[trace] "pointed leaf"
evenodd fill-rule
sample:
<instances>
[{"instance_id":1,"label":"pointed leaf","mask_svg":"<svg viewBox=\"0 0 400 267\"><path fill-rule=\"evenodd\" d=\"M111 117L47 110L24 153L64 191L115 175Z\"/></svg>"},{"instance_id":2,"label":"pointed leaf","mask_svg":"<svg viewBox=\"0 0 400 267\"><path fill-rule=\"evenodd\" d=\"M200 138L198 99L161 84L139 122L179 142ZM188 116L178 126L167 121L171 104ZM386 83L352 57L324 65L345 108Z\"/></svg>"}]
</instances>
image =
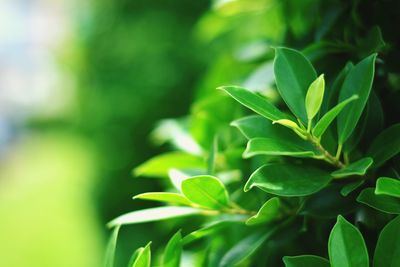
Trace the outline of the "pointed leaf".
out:
<instances>
[{"instance_id":1,"label":"pointed leaf","mask_svg":"<svg viewBox=\"0 0 400 267\"><path fill-rule=\"evenodd\" d=\"M135 253L135 258L131 267L150 267L151 261L151 253L150 248L151 242L150 242L143 248L139 248Z\"/></svg>"},{"instance_id":2,"label":"pointed leaf","mask_svg":"<svg viewBox=\"0 0 400 267\"><path fill-rule=\"evenodd\" d=\"M340 192L342 196L347 196L352 192L358 188L363 184L364 184L365 180L360 180L344 185Z\"/></svg>"},{"instance_id":3,"label":"pointed leaf","mask_svg":"<svg viewBox=\"0 0 400 267\"><path fill-rule=\"evenodd\" d=\"M354 175L358 175L360 176L365 175L368 169L372 164L373 162L372 158L368 157L359 160L350 164L343 168L333 172L331 175L336 178L340 178L349 176Z\"/></svg>"},{"instance_id":4,"label":"pointed leaf","mask_svg":"<svg viewBox=\"0 0 400 267\"><path fill-rule=\"evenodd\" d=\"M224 86L217 88L223 90L227 93L237 101L248 108L270 120L276 120L288 118L288 115L282 112L272 104L268 100L263 97L244 88L236 86Z\"/></svg>"},{"instance_id":5,"label":"pointed leaf","mask_svg":"<svg viewBox=\"0 0 400 267\"><path fill-rule=\"evenodd\" d=\"M133 199L138 199L149 200L165 202L170 203L179 204L189 206L191 205L191 203L186 197L182 195L177 193L165 192L147 192L149 193L144 193L134 196Z\"/></svg>"},{"instance_id":6,"label":"pointed leaf","mask_svg":"<svg viewBox=\"0 0 400 267\"><path fill-rule=\"evenodd\" d=\"M386 177L379 177L376 184L375 194L381 195L386 195L400 198L400 180Z\"/></svg>"},{"instance_id":7,"label":"pointed leaf","mask_svg":"<svg viewBox=\"0 0 400 267\"><path fill-rule=\"evenodd\" d=\"M318 256L310 255L303 255L299 256L287 256L283 257L283 260L285 264L285 267L330 267L330 264L328 260L324 258Z\"/></svg>"},{"instance_id":8,"label":"pointed leaf","mask_svg":"<svg viewBox=\"0 0 400 267\"><path fill-rule=\"evenodd\" d=\"M274 69L277 87L280 94L290 109L303 123L307 124L307 115L304 103L307 91L310 85L317 77L316 72L309 60L302 54L296 50L285 48L276 48L275 54Z\"/></svg>"},{"instance_id":9,"label":"pointed leaf","mask_svg":"<svg viewBox=\"0 0 400 267\"><path fill-rule=\"evenodd\" d=\"M264 203L262 207L260 209L257 214L249 218L246 222L247 225L252 225L271 222L277 219L280 215L280 210L281 206L279 198L275 197L273 197Z\"/></svg>"},{"instance_id":10,"label":"pointed leaf","mask_svg":"<svg viewBox=\"0 0 400 267\"><path fill-rule=\"evenodd\" d=\"M341 102L355 94L359 96L359 99L351 105L344 107L342 112L338 116L338 129L339 143L342 144L347 140L355 128L360 118L369 97L374 76L376 54L373 54L360 62L352 68L345 79L340 92L339 101Z\"/></svg>"},{"instance_id":11,"label":"pointed leaf","mask_svg":"<svg viewBox=\"0 0 400 267\"><path fill-rule=\"evenodd\" d=\"M295 140L280 139L268 138L252 138L247 144L246 150L244 152L242 157L247 158L257 155L280 155L284 156L305 157L311 157L315 156L318 152L312 147L312 145L299 138Z\"/></svg>"},{"instance_id":12,"label":"pointed leaf","mask_svg":"<svg viewBox=\"0 0 400 267\"><path fill-rule=\"evenodd\" d=\"M178 217L200 214L201 210L193 208L187 207L181 207L167 206L165 207L159 207L140 210L134 211L120 216L108 223L108 226L111 227L128 224L134 224L162 220Z\"/></svg>"},{"instance_id":13,"label":"pointed leaf","mask_svg":"<svg viewBox=\"0 0 400 267\"><path fill-rule=\"evenodd\" d=\"M319 111L320 110L324 95L325 87L325 83L324 76L322 73L316 80L312 82L308 89L305 100L305 103L308 121L314 118L315 116Z\"/></svg>"},{"instance_id":14,"label":"pointed leaf","mask_svg":"<svg viewBox=\"0 0 400 267\"><path fill-rule=\"evenodd\" d=\"M328 128L333 121L343 109L346 105L355 100L358 99L358 95L354 95L343 101L334 107L330 110L319 120L315 126L312 131L314 136L319 137L321 137Z\"/></svg>"},{"instance_id":15,"label":"pointed leaf","mask_svg":"<svg viewBox=\"0 0 400 267\"><path fill-rule=\"evenodd\" d=\"M182 193L192 202L206 208L215 209L222 209L227 207L229 202L228 192L222 182L217 178L212 176L205 175L201 176L197 176L193 177L187 179L182 182Z\"/></svg>"},{"instance_id":16,"label":"pointed leaf","mask_svg":"<svg viewBox=\"0 0 400 267\"><path fill-rule=\"evenodd\" d=\"M118 226L114 228L109 241L108 242L106 251L104 267L114 267L114 262L116 247L118 235L120 228L120 226Z\"/></svg>"},{"instance_id":17,"label":"pointed leaf","mask_svg":"<svg viewBox=\"0 0 400 267\"><path fill-rule=\"evenodd\" d=\"M393 125L381 132L372 143L367 153L369 155L374 159L375 167L378 167L384 164L388 160L400 152L400 123Z\"/></svg>"},{"instance_id":18,"label":"pointed leaf","mask_svg":"<svg viewBox=\"0 0 400 267\"><path fill-rule=\"evenodd\" d=\"M183 247L182 241L182 237L180 229L178 232L174 234L167 244L165 250L164 249L163 262L163 267L179 267L180 265L182 250L182 245Z\"/></svg>"},{"instance_id":19,"label":"pointed leaf","mask_svg":"<svg viewBox=\"0 0 400 267\"><path fill-rule=\"evenodd\" d=\"M400 266L400 216L398 216L391 221L384 227L379 236L376 247L374 255L374 267L393 267Z\"/></svg>"},{"instance_id":20,"label":"pointed leaf","mask_svg":"<svg viewBox=\"0 0 400 267\"><path fill-rule=\"evenodd\" d=\"M363 238L360 232L357 228L347 221L339 214L337 221L330 234L328 244L328 249L330 261L332 267L369 267L369 261L368 252Z\"/></svg>"},{"instance_id":21,"label":"pointed leaf","mask_svg":"<svg viewBox=\"0 0 400 267\"><path fill-rule=\"evenodd\" d=\"M394 197L383 195L377 195L374 193L375 189L373 188L366 188L361 192L357 198L357 201L373 208L380 211L391 214L400 214L400 199Z\"/></svg>"},{"instance_id":22,"label":"pointed leaf","mask_svg":"<svg viewBox=\"0 0 400 267\"><path fill-rule=\"evenodd\" d=\"M244 188L245 191L249 191L254 186L258 187L264 191L275 195L284 196L306 196L317 192L326 186L331 181L332 177L326 172L310 166L304 165L295 165L284 163L271 163L263 166L258 169L251 175Z\"/></svg>"}]
</instances>

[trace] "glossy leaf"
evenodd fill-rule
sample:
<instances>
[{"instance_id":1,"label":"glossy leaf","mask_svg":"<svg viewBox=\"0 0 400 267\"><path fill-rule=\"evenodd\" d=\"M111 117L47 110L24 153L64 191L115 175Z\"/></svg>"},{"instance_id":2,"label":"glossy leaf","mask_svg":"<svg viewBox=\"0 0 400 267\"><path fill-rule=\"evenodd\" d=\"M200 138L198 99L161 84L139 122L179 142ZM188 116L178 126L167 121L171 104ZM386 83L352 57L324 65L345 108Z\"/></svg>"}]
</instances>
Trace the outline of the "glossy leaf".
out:
<instances>
[{"instance_id":1,"label":"glossy leaf","mask_svg":"<svg viewBox=\"0 0 400 267\"><path fill-rule=\"evenodd\" d=\"M118 226L114 228L110 238L107 245L105 257L104 267L114 267L114 261L116 248L118 235L120 228L120 226Z\"/></svg>"},{"instance_id":2,"label":"glossy leaf","mask_svg":"<svg viewBox=\"0 0 400 267\"><path fill-rule=\"evenodd\" d=\"M350 164L343 168L333 172L332 176L336 178L340 178L349 176L354 175L358 175L360 176L365 175L368 169L372 164L373 162L372 158L367 157L359 160Z\"/></svg>"},{"instance_id":3,"label":"glossy leaf","mask_svg":"<svg viewBox=\"0 0 400 267\"><path fill-rule=\"evenodd\" d=\"M204 175L202 176L198 176L192 177L187 179L182 182L182 193L192 202L206 208L215 209L222 209L227 207L229 203L229 199L227 190L223 184L218 178L212 176Z\"/></svg>"},{"instance_id":4,"label":"glossy leaf","mask_svg":"<svg viewBox=\"0 0 400 267\"><path fill-rule=\"evenodd\" d=\"M373 188L366 188L361 192L357 198L357 201L366 205L370 207L386 213L393 214L400 214L400 199L394 197L382 195L377 195L374 193L375 189Z\"/></svg>"},{"instance_id":5,"label":"glossy leaf","mask_svg":"<svg viewBox=\"0 0 400 267\"><path fill-rule=\"evenodd\" d=\"M330 234L328 244L328 249L330 261L332 267L369 267L369 261L368 252L363 238L360 232L357 228L347 221L339 214L337 221Z\"/></svg>"},{"instance_id":6,"label":"glossy leaf","mask_svg":"<svg viewBox=\"0 0 400 267\"><path fill-rule=\"evenodd\" d=\"M309 60L299 52L295 50L286 48L277 48L275 51L274 69L277 87L280 94L292 112L305 124L307 123L307 115L304 103L307 91L312 82L317 78L316 72Z\"/></svg>"},{"instance_id":7,"label":"glossy leaf","mask_svg":"<svg viewBox=\"0 0 400 267\"><path fill-rule=\"evenodd\" d=\"M255 138L248 141L246 149L243 154L243 158L248 158L257 155L272 155L276 156L280 155L284 156L305 157L314 157L317 153L311 144L299 138L292 140L283 139L265 138Z\"/></svg>"},{"instance_id":8,"label":"glossy leaf","mask_svg":"<svg viewBox=\"0 0 400 267\"><path fill-rule=\"evenodd\" d=\"M182 195L177 193L165 192L147 192L149 193L144 193L134 196L133 199L138 199L149 200L165 202L170 203L185 205L189 206L191 203L186 197Z\"/></svg>"},{"instance_id":9,"label":"glossy leaf","mask_svg":"<svg viewBox=\"0 0 400 267\"><path fill-rule=\"evenodd\" d=\"M308 89L305 100L306 111L308 120L312 120L315 116L319 111L321 107L324 95L325 87L325 83L324 76L322 73L316 80L312 82Z\"/></svg>"},{"instance_id":10,"label":"glossy leaf","mask_svg":"<svg viewBox=\"0 0 400 267\"><path fill-rule=\"evenodd\" d=\"M134 253L135 257L132 261L132 264L129 266L132 267L150 267L151 265L151 253L150 248L151 242L149 242L144 248L140 248Z\"/></svg>"},{"instance_id":11,"label":"glossy leaf","mask_svg":"<svg viewBox=\"0 0 400 267\"><path fill-rule=\"evenodd\" d=\"M379 194L391 196L400 198L400 180L386 177L379 177L376 184L375 194Z\"/></svg>"},{"instance_id":12,"label":"glossy leaf","mask_svg":"<svg viewBox=\"0 0 400 267\"><path fill-rule=\"evenodd\" d=\"M343 101L334 107L330 110L319 120L315 126L312 131L314 136L319 137L321 137L331 124L333 121L343 109L343 108L351 102L357 99L358 99L358 95L354 95Z\"/></svg>"},{"instance_id":13,"label":"glossy leaf","mask_svg":"<svg viewBox=\"0 0 400 267\"><path fill-rule=\"evenodd\" d=\"M367 154L371 156L374 159L375 167L378 167L384 164L388 160L400 152L400 122L386 129L378 135L369 148Z\"/></svg>"},{"instance_id":14,"label":"glossy leaf","mask_svg":"<svg viewBox=\"0 0 400 267\"><path fill-rule=\"evenodd\" d=\"M237 101L248 108L270 120L276 120L288 118L288 115L282 112L266 99L263 97L244 88L236 86L225 86L218 88L223 90L226 92Z\"/></svg>"},{"instance_id":15,"label":"glossy leaf","mask_svg":"<svg viewBox=\"0 0 400 267\"><path fill-rule=\"evenodd\" d=\"M276 220L280 215L280 211L281 205L279 198L275 197L273 197L264 203L257 213L257 214L249 218L246 222L247 225L253 225L257 224L266 223Z\"/></svg>"},{"instance_id":16,"label":"glossy leaf","mask_svg":"<svg viewBox=\"0 0 400 267\"><path fill-rule=\"evenodd\" d=\"M391 221L384 227L379 236L376 247L374 255L374 267L393 267L400 266L400 216L398 216Z\"/></svg>"},{"instance_id":17,"label":"glossy leaf","mask_svg":"<svg viewBox=\"0 0 400 267\"><path fill-rule=\"evenodd\" d=\"M347 196L352 192L358 188L363 184L364 184L365 180L359 180L354 182L346 184L341 190L341 194L344 196Z\"/></svg>"},{"instance_id":18,"label":"glossy leaf","mask_svg":"<svg viewBox=\"0 0 400 267\"><path fill-rule=\"evenodd\" d=\"M344 81L339 96L339 101L341 102L356 94L360 97L357 101L343 108L342 112L338 116L338 129L339 143L342 144L348 139L355 128L360 118L369 97L374 76L376 54L373 54L360 62L351 69Z\"/></svg>"},{"instance_id":19,"label":"glossy leaf","mask_svg":"<svg viewBox=\"0 0 400 267\"><path fill-rule=\"evenodd\" d=\"M299 256L287 256L283 257L283 261L285 265L285 267L330 267L330 264L328 260L324 258L318 256L310 255L303 255Z\"/></svg>"},{"instance_id":20,"label":"glossy leaf","mask_svg":"<svg viewBox=\"0 0 400 267\"><path fill-rule=\"evenodd\" d=\"M252 115L245 117L241 118L232 122L231 121L231 126L235 127L248 139L259 137L265 137L270 134L279 136L281 130L288 131L282 127L274 127L271 121L261 116L257 115Z\"/></svg>"},{"instance_id":21,"label":"glossy leaf","mask_svg":"<svg viewBox=\"0 0 400 267\"><path fill-rule=\"evenodd\" d=\"M174 234L170 240L168 242L164 251L163 259L163 263L162 266L165 267L179 267L180 265L182 250L182 245L183 247L182 241L182 237L180 229L178 232Z\"/></svg>"},{"instance_id":22,"label":"glossy leaf","mask_svg":"<svg viewBox=\"0 0 400 267\"><path fill-rule=\"evenodd\" d=\"M330 182L332 178L328 173L313 167L305 165L296 165L284 163L271 163L263 166L258 169L251 175L244 188L245 191L249 191L253 187L257 187L271 194L282 196L306 196L317 192L326 186Z\"/></svg>"},{"instance_id":23,"label":"glossy leaf","mask_svg":"<svg viewBox=\"0 0 400 267\"><path fill-rule=\"evenodd\" d=\"M133 224L148 222L152 221L156 221L168 219L176 217L180 217L199 214L201 213L201 210L193 208L188 207L170 206L163 207L159 207L140 210L134 211L120 216L108 223L108 227L112 227L120 225Z\"/></svg>"}]
</instances>

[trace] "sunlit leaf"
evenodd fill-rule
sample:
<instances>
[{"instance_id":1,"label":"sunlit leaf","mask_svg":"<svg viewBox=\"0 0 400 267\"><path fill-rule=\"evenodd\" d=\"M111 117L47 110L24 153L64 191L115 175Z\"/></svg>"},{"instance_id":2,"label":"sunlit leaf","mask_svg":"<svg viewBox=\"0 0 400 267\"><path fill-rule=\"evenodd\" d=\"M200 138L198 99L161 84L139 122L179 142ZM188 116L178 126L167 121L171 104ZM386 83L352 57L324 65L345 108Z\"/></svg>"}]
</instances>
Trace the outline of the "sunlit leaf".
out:
<instances>
[{"instance_id":1,"label":"sunlit leaf","mask_svg":"<svg viewBox=\"0 0 400 267\"><path fill-rule=\"evenodd\" d=\"M120 226L118 226L114 228L110 238L108 242L105 256L105 260L104 267L114 267L114 262L116 247L118 235L120 228Z\"/></svg>"},{"instance_id":2,"label":"sunlit leaf","mask_svg":"<svg viewBox=\"0 0 400 267\"><path fill-rule=\"evenodd\" d=\"M247 225L253 225L257 224L266 223L276 220L279 217L280 213L281 204L279 198L275 197L273 197L264 203L257 213L257 214L249 218L246 222Z\"/></svg>"},{"instance_id":3,"label":"sunlit leaf","mask_svg":"<svg viewBox=\"0 0 400 267\"><path fill-rule=\"evenodd\" d=\"M131 259L132 263L129 267L150 267L151 265L151 253L150 248L151 242L150 242L143 248L139 248L134 254L135 257Z\"/></svg>"},{"instance_id":4,"label":"sunlit leaf","mask_svg":"<svg viewBox=\"0 0 400 267\"><path fill-rule=\"evenodd\" d=\"M144 193L134 196L133 199L140 199L158 201L176 204L187 205L187 206L191 205L191 203L186 197L182 195L177 193L165 192L147 192L149 193Z\"/></svg>"},{"instance_id":5,"label":"sunlit leaf","mask_svg":"<svg viewBox=\"0 0 400 267\"><path fill-rule=\"evenodd\" d=\"M324 76L322 73L316 80L312 82L308 89L305 100L306 111L308 120L312 120L315 116L319 111L320 110L324 95L325 87L325 83Z\"/></svg>"},{"instance_id":6,"label":"sunlit leaf","mask_svg":"<svg viewBox=\"0 0 400 267\"><path fill-rule=\"evenodd\" d=\"M178 232L174 234L170 240L168 242L164 251L162 267L179 267L180 265L182 250L182 245L183 247L182 241L182 237L180 229Z\"/></svg>"}]
</instances>

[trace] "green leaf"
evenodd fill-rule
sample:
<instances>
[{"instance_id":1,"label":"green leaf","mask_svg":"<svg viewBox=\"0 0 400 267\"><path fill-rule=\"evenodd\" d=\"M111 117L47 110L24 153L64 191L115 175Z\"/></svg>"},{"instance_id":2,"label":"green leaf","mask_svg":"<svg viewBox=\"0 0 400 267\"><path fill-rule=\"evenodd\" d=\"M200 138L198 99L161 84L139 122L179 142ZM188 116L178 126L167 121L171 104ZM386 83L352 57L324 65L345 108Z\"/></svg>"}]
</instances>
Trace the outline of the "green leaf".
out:
<instances>
[{"instance_id":1,"label":"green leaf","mask_svg":"<svg viewBox=\"0 0 400 267\"><path fill-rule=\"evenodd\" d=\"M339 214L337 221L330 234L328 244L328 249L330 261L332 267L369 267L369 261L368 252L363 238L360 232L357 228L347 221Z\"/></svg>"},{"instance_id":2,"label":"green leaf","mask_svg":"<svg viewBox=\"0 0 400 267\"><path fill-rule=\"evenodd\" d=\"M151 261L151 253L150 248L151 242L149 242L144 248L140 248L134 253L135 257L133 260L133 263L129 266L134 267L150 267Z\"/></svg>"},{"instance_id":3,"label":"green leaf","mask_svg":"<svg viewBox=\"0 0 400 267\"><path fill-rule=\"evenodd\" d=\"M201 213L201 210L193 208L188 207L170 206L166 206L164 207L159 207L140 210L134 211L120 216L108 223L108 227L114 227L119 225L134 224L168 219L176 217L180 217L199 214Z\"/></svg>"},{"instance_id":4,"label":"green leaf","mask_svg":"<svg viewBox=\"0 0 400 267\"><path fill-rule=\"evenodd\" d=\"M338 129L339 143L342 144L347 140L355 128L360 118L368 99L371 89L374 76L376 54L373 54L360 62L351 69L346 78L342 86L339 96L340 103L355 94L359 96L359 100L351 105L344 107L342 111L338 116Z\"/></svg>"},{"instance_id":5,"label":"green leaf","mask_svg":"<svg viewBox=\"0 0 400 267\"><path fill-rule=\"evenodd\" d=\"M319 111L320 110L324 95L325 87L325 83L324 76L322 73L316 80L312 82L308 89L305 100L306 111L308 120L312 120Z\"/></svg>"},{"instance_id":6,"label":"green leaf","mask_svg":"<svg viewBox=\"0 0 400 267\"><path fill-rule=\"evenodd\" d=\"M133 172L135 176L160 177L168 177L168 171L173 168L186 170L189 169L201 169L205 170L206 166L204 160L200 157L188 154L183 152L176 151L174 152L170 152L159 155L150 159L139 166L135 168Z\"/></svg>"},{"instance_id":7,"label":"green leaf","mask_svg":"<svg viewBox=\"0 0 400 267\"><path fill-rule=\"evenodd\" d=\"M271 121L261 116L257 115L252 115L245 117L241 118L232 122L231 121L231 126L235 127L248 139L259 137L265 137L271 134L274 136L279 136L283 132L289 132L288 129L283 128L278 126L272 125Z\"/></svg>"},{"instance_id":8,"label":"green leaf","mask_svg":"<svg viewBox=\"0 0 400 267\"><path fill-rule=\"evenodd\" d=\"M344 185L340 192L343 196L347 196L352 192L358 188L363 184L364 184L365 180L360 180Z\"/></svg>"},{"instance_id":9,"label":"green leaf","mask_svg":"<svg viewBox=\"0 0 400 267\"><path fill-rule=\"evenodd\" d=\"M182 195L177 193L167 192L147 192L149 193L144 193L134 196L133 199L138 199L149 200L165 202L170 203L179 204L189 206L191 205L191 203L186 197Z\"/></svg>"},{"instance_id":10,"label":"green leaf","mask_svg":"<svg viewBox=\"0 0 400 267\"><path fill-rule=\"evenodd\" d=\"M183 247L182 241L182 237L180 229L178 232L174 234L172 238L168 242L164 251L163 260L163 267L179 267L180 265L182 250L182 245Z\"/></svg>"},{"instance_id":11,"label":"green leaf","mask_svg":"<svg viewBox=\"0 0 400 267\"><path fill-rule=\"evenodd\" d=\"M252 225L271 222L275 220L280 216L280 212L281 204L279 198L275 197L273 197L264 203L262 207L260 209L257 214L249 218L246 222L247 225Z\"/></svg>"},{"instance_id":12,"label":"green leaf","mask_svg":"<svg viewBox=\"0 0 400 267\"><path fill-rule=\"evenodd\" d=\"M114 267L114 262L116 247L118 235L120 228L120 226L118 226L114 228L106 248L105 260L104 267Z\"/></svg>"},{"instance_id":13,"label":"green leaf","mask_svg":"<svg viewBox=\"0 0 400 267\"><path fill-rule=\"evenodd\" d=\"M283 257L283 260L285 264L285 267L330 267L330 264L328 260L324 258L318 256L310 255L303 255L299 256L287 256Z\"/></svg>"},{"instance_id":14,"label":"green leaf","mask_svg":"<svg viewBox=\"0 0 400 267\"><path fill-rule=\"evenodd\" d=\"M246 237L237 243L229 250L227 252L222 258L220 262L219 267L229 267L236 266L244 261L249 258L252 254L256 252L259 247L265 242L270 235L270 232L265 233L265 231L258 231Z\"/></svg>"},{"instance_id":15,"label":"green leaf","mask_svg":"<svg viewBox=\"0 0 400 267\"><path fill-rule=\"evenodd\" d=\"M303 123L307 124L307 113L304 105L307 91L310 85L317 77L316 72L309 60L302 54L296 50L285 48L277 48L275 54L274 69L277 87L280 94L290 109Z\"/></svg>"},{"instance_id":16,"label":"green leaf","mask_svg":"<svg viewBox=\"0 0 400 267\"><path fill-rule=\"evenodd\" d=\"M270 120L275 120L284 119L288 118L288 115L282 112L272 104L268 100L263 97L244 88L236 86L225 86L217 88L223 90L240 103L248 108Z\"/></svg>"},{"instance_id":17,"label":"green leaf","mask_svg":"<svg viewBox=\"0 0 400 267\"><path fill-rule=\"evenodd\" d=\"M372 164L373 162L372 158L368 157L359 160L350 164L343 168L333 172L331 175L336 178L340 178L349 176L354 175L358 175L360 176L365 175L368 169Z\"/></svg>"},{"instance_id":18,"label":"green leaf","mask_svg":"<svg viewBox=\"0 0 400 267\"><path fill-rule=\"evenodd\" d=\"M256 186L265 191L272 194L282 196L306 196L317 192L326 186L331 181L332 177L326 172L310 166L304 165L294 165L286 163L271 163L263 166L258 169L251 175L244 188L245 191L249 191L252 187Z\"/></svg>"},{"instance_id":19,"label":"green leaf","mask_svg":"<svg viewBox=\"0 0 400 267\"><path fill-rule=\"evenodd\" d=\"M400 198L400 180L386 177L379 177L376 184L375 194L381 195L386 195Z\"/></svg>"},{"instance_id":20,"label":"green leaf","mask_svg":"<svg viewBox=\"0 0 400 267\"><path fill-rule=\"evenodd\" d=\"M284 156L305 157L311 157L315 156L318 152L314 149L312 145L305 141L299 138L292 140L285 139L263 138L252 138L247 144L246 150L244 152L242 157L247 158L257 155L272 155L276 156L280 155Z\"/></svg>"},{"instance_id":21,"label":"green leaf","mask_svg":"<svg viewBox=\"0 0 400 267\"><path fill-rule=\"evenodd\" d=\"M367 154L371 156L374 159L375 167L378 167L384 164L388 160L400 152L400 123L393 125L381 132L372 143L368 150Z\"/></svg>"},{"instance_id":22,"label":"green leaf","mask_svg":"<svg viewBox=\"0 0 400 267\"><path fill-rule=\"evenodd\" d=\"M314 136L319 137L321 137L328 128L333 121L343 109L346 105L355 100L358 99L358 95L354 95L349 98L343 101L334 107L330 110L319 120L315 126L312 131Z\"/></svg>"},{"instance_id":23,"label":"green leaf","mask_svg":"<svg viewBox=\"0 0 400 267\"><path fill-rule=\"evenodd\" d=\"M391 214L400 214L400 199L394 197L383 195L377 195L374 193L375 189L373 188L366 188L361 192L357 198L357 201L373 208L380 211Z\"/></svg>"},{"instance_id":24,"label":"green leaf","mask_svg":"<svg viewBox=\"0 0 400 267\"><path fill-rule=\"evenodd\" d=\"M374 255L374 267L393 267L400 266L400 216L398 216L391 221L384 227L379 236L376 247Z\"/></svg>"},{"instance_id":25,"label":"green leaf","mask_svg":"<svg viewBox=\"0 0 400 267\"><path fill-rule=\"evenodd\" d=\"M192 177L187 179L182 182L182 193L192 202L206 208L215 209L221 209L226 208L229 204L229 198L228 193L225 187L221 181L216 177L205 175Z\"/></svg>"}]
</instances>

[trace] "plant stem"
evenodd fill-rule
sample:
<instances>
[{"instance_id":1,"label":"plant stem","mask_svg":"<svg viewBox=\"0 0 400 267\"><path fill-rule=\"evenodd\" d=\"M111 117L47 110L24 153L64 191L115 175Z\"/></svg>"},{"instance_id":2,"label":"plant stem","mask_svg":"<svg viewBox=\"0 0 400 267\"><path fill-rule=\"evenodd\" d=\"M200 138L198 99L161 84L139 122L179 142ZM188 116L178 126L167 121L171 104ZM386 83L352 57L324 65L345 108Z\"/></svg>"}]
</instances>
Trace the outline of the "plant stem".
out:
<instances>
[{"instance_id":1,"label":"plant stem","mask_svg":"<svg viewBox=\"0 0 400 267\"><path fill-rule=\"evenodd\" d=\"M340 157L343 146L342 144L339 144L337 150L335 158L338 159L340 159Z\"/></svg>"},{"instance_id":2,"label":"plant stem","mask_svg":"<svg viewBox=\"0 0 400 267\"><path fill-rule=\"evenodd\" d=\"M341 162L339 158L337 158L329 153L321 144L319 140L310 134L307 134L307 140L311 142L315 147L322 155L322 158L326 161L335 166L338 168L342 168L346 165L342 162Z\"/></svg>"}]
</instances>

